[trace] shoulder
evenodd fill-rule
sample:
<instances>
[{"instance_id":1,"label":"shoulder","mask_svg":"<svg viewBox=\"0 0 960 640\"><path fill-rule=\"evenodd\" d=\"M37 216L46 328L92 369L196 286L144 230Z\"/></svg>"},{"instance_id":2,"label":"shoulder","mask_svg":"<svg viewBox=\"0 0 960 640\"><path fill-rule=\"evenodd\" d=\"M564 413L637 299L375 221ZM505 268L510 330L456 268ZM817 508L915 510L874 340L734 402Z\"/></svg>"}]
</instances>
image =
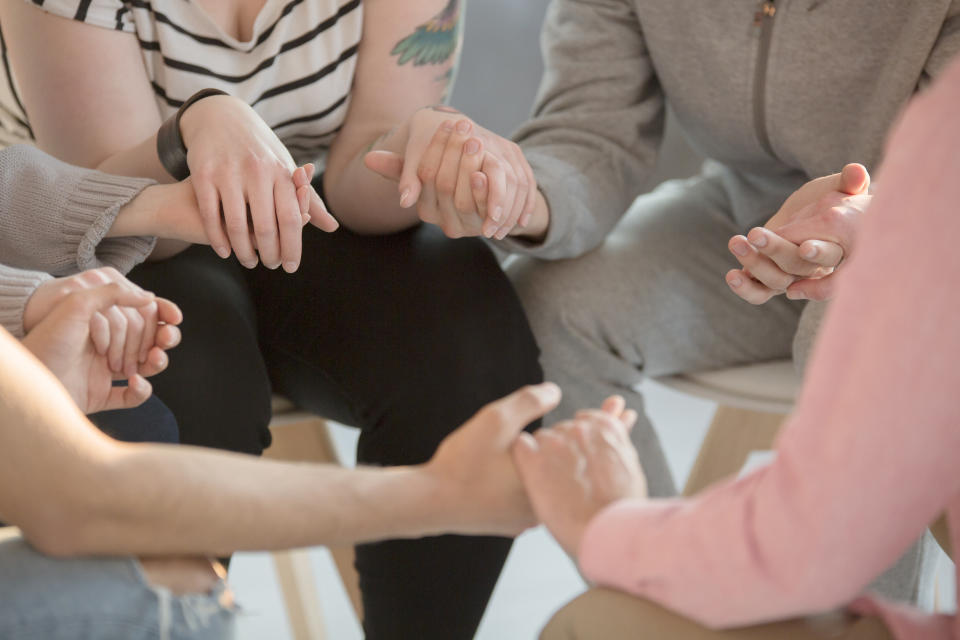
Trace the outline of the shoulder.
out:
<instances>
[{"instance_id":1,"label":"shoulder","mask_svg":"<svg viewBox=\"0 0 960 640\"><path fill-rule=\"evenodd\" d=\"M128 0L42 0L38 2L34 0L18 0L28 2L51 14L97 26L114 30L133 32L134 26L131 16L132 3Z\"/></svg>"}]
</instances>

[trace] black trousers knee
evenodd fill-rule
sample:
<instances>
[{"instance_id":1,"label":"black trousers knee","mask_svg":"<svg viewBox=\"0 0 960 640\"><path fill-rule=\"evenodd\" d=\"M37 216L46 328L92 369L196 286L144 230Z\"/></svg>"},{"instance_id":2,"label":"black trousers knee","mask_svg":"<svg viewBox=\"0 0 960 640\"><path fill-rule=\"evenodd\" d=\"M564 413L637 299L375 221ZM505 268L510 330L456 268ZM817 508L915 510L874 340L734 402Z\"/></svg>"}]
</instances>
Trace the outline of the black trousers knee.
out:
<instances>
[{"instance_id":1,"label":"black trousers knee","mask_svg":"<svg viewBox=\"0 0 960 640\"><path fill-rule=\"evenodd\" d=\"M300 270L293 275L260 267L248 272L232 260L222 261L207 248L195 247L168 261L139 267L131 276L136 283L180 304L184 311L183 343L172 355L170 369L153 380L156 391L178 418L182 442L258 453L269 444L269 402L271 387L309 410L361 429L357 461L375 466L426 462L442 439L486 403L542 378L536 345L517 298L488 248L478 239L449 240L433 227L423 226L389 236L361 236L343 230L327 235L308 226L304 231L304 255ZM512 542L504 538L442 536L419 540L391 541L357 546L357 562L365 608L364 628L368 638L472 638Z\"/></svg>"}]
</instances>

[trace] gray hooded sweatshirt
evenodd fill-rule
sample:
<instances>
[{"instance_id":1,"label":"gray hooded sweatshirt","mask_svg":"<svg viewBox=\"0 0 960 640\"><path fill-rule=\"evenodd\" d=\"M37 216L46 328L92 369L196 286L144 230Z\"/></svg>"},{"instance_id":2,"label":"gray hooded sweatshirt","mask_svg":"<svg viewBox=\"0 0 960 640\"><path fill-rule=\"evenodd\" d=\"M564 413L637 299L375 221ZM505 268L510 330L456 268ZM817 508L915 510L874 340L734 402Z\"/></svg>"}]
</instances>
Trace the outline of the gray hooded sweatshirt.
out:
<instances>
[{"instance_id":1,"label":"gray hooded sweatshirt","mask_svg":"<svg viewBox=\"0 0 960 640\"><path fill-rule=\"evenodd\" d=\"M541 37L546 69L532 118L515 135L531 164L552 212L546 241L538 245L507 239L505 248L545 258L576 257L600 244L641 191L658 155L668 102L692 146L709 159L703 171L719 176L729 196L734 218L746 228L769 219L790 193L809 179L837 172L847 162L861 162L872 170L879 164L886 133L909 98L937 75L960 49L960 0L581 0L553 0Z\"/></svg>"}]
</instances>

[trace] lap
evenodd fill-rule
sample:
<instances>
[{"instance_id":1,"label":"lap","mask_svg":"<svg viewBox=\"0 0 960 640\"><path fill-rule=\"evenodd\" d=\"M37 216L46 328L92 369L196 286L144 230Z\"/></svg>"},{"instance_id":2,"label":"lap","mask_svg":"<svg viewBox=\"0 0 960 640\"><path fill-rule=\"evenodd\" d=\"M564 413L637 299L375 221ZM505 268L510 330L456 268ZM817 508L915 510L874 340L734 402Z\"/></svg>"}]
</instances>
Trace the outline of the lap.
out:
<instances>
[{"instance_id":1,"label":"lap","mask_svg":"<svg viewBox=\"0 0 960 640\"><path fill-rule=\"evenodd\" d=\"M81 640L132 640L163 637L178 639L210 640L231 637L234 614L219 604L219 593L174 597L166 590L151 587L146 581L136 561L130 558L95 558L61 559L44 556L33 550L20 537L0 542L0 637L6 639Z\"/></svg>"},{"instance_id":2,"label":"lap","mask_svg":"<svg viewBox=\"0 0 960 640\"><path fill-rule=\"evenodd\" d=\"M882 622L878 618L848 616L842 613L811 619L800 619L720 631L712 630L650 602L624 593L603 589L592 589L565 606L553 617L542 632L541 640L584 640L592 638L611 640L641 638L669 638L679 640L814 640L824 638L833 638L839 640L885 640L893 637Z\"/></svg>"},{"instance_id":3,"label":"lap","mask_svg":"<svg viewBox=\"0 0 960 640\"><path fill-rule=\"evenodd\" d=\"M523 259L508 268L539 339L548 339L559 323L566 323L565 331L591 336L652 376L723 367L743 363L787 357L802 305L780 297L760 306L749 305L733 294L724 281L725 272L737 264L726 248L730 236L743 232L729 212L730 204L720 183L707 177L668 182L638 199L601 247L576 259L550 262Z\"/></svg>"}]
</instances>

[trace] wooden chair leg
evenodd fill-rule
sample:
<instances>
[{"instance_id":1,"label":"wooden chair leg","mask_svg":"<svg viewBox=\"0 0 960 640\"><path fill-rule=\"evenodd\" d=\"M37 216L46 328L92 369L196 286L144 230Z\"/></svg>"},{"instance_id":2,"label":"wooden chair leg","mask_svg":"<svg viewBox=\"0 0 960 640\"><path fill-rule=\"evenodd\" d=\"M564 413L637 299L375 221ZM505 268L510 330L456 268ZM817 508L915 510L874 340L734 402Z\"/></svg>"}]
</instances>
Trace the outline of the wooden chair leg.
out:
<instances>
[{"instance_id":1,"label":"wooden chair leg","mask_svg":"<svg viewBox=\"0 0 960 640\"><path fill-rule=\"evenodd\" d=\"M271 432L273 436L273 444L264 453L264 457L279 460L339 464L335 448L330 437L326 421L320 418L301 413L289 415L279 415L271 422ZM359 588L359 580L354 564L354 547L333 547L329 549L332 555L345 590L350 599L359 620L363 621L362 604ZM299 579L310 569L307 559L304 555L302 566L298 570L297 579L289 579L287 583L291 588L303 582ZM285 562L276 558L274 553L279 578ZM302 593L291 596L294 601L309 602ZM314 598L313 607L319 607L319 601L316 597L315 583L312 582ZM293 626L293 616L295 612L288 603L288 613L291 617L291 626ZM301 625L309 627L309 621L303 621ZM290 598L284 590L284 595L289 604Z\"/></svg>"},{"instance_id":2,"label":"wooden chair leg","mask_svg":"<svg viewBox=\"0 0 960 640\"><path fill-rule=\"evenodd\" d=\"M720 479L736 474L742 467L751 451L771 449L778 431L785 419L785 415L720 406L715 413L704 442L701 447L684 490L684 496L693 495Z\"/></svg>"},{"instance_id":3,"label":"wooden chair leg","mask_svg":"<svg viewBox=\"0 0 960 640\"><path fill-rule=\"evenodd\" d=\"M308 553L305 549L274 552L272 556L278 582L280 586L288 618L292 639L297 640L325 640L326 632L322 612L319 605L320 600Z\"/></svg>"}]
</instances>

